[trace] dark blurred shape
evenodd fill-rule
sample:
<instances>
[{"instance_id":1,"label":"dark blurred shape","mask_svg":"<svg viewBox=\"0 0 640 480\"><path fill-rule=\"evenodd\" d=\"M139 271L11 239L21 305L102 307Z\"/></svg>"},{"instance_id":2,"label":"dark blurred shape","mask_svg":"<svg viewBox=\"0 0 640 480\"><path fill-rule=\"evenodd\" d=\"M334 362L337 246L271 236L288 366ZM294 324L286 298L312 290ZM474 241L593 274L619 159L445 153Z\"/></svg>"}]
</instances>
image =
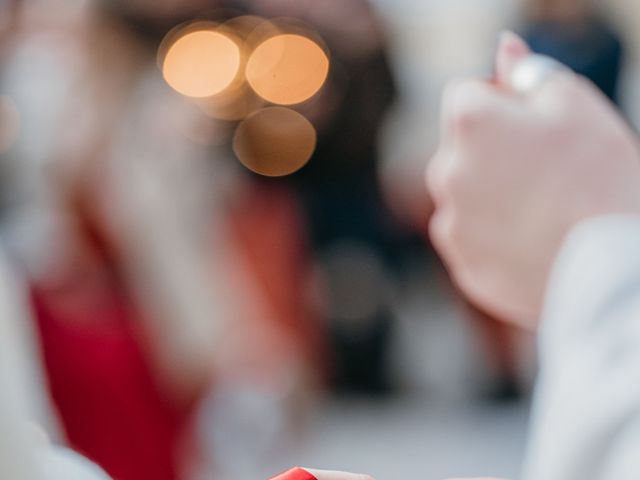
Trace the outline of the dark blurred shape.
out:
<instances>
[{"instance_id":1,"label":"dark blurred shape","mask_svg":"<svg viewBox=\"0 0 640 480\"><path fill-rule=\"evenodd\" d=\"M389 311L391 282L388 269L374 243L346 237L333 239L323 252L321 257L322 271L328 302L325 314L329 320L329 334L335 357L334 381L339 390L376 394L389 392L393 385L388 377L389 345L394 330L393 321Z\"/></svg>"},{"instance_id":2,"label":"dark blurred shape","mask_svg":"<svg viewBox=\"0 0 640 480\"><path fill-rule=\"evenodd\" d=\"M525 393L520 376L521 366L519 360L517 340L518 330L507 323L488 314L470 303L466 303L465 308L469 319L476 333L476 338L483 344L489 370L490 377L487 384L480 393L483 400L498 403L508 403L521 400Z\"/></svg>"},{"instance_id":3,"label":"dark blurred shape","mask_svg":"<svg viewBox=\"0 0 640 480\"><path fill-rule=\"evenodd\" d=\"M524 32L524 37L535 52L548 55L562 62L579 74L584 75L592 81L614 102L618 103L618 85L624 58L624 46L621 36L611 24L587 0L532 0L530 18Z\"/></svg>"},{"instance_id":4,"label":"dark blurred shape","mask_svg":"<svg viewBox=\"0 0 640 480\"><path fill-rule=\"evenodd\" d=\"M371 393L388 392L392 387L388 369L394 321L388 300L380 292L388 293L391 277L402 248L398 227L384 202L379 183L377 168L380 157L378 149L379 134L386 114L395 99L396 91L387 53L383 28L371 7L366 2L350 0L343 2L312 2L306 4L307 16L302 18L319 29L331 52L332 67L328 80L318 98L300 107L318 127L318 146L309 164L290 179L299 192L309 223L313 247L319 259L331 259L346 243L355 251L366 252L356 257L369 260L353 271L328 268L327 320L334 353L334 379L337 390ZM354 322L340 314L341 297L350 294L357 297L363 291L376 296L377 307ZM380 273L374 278L367 278L365 273L372 263ZM348 30L353 20L353 30Z\"/></svg>"},{"instance_id":5,"label":"dark blurred shape","mask_svg":"<svg viewBox=\"0 0 640 480\"><path fill-rule=\"evenodd\" d=\"M267 40L256 44L258 54L266 52L259 68L253 73L251 57L247 71L248 81L259 95L271 102L290 105L314 125L318 135L316 149L309 162L297 172L279 181L296 194L303 209L313 252L320 266L324 294L321 302L333 355L333 378L336 389L369 393L387 392L392 388L388 370L394 320L387 297L391 277L402 249L399 239L398 227L386 206L378 183L379 133L386 114L397 93L387 54L384 27L370 4L362 0L331 1L281 0L229 0L225 6L244 10L247 14L270 18L280 31L280 36L267 35ZM381 273L375 279L331 267L332 257L347 244L372 262ZM345 297L356 297L364 292L367 297L374 296L377 306L355 321L342 315ZM264 87L255 81L259 77L278 81ZM357 271L368 271L369 266L363 264Z\"/></svg>"}]
</instances>

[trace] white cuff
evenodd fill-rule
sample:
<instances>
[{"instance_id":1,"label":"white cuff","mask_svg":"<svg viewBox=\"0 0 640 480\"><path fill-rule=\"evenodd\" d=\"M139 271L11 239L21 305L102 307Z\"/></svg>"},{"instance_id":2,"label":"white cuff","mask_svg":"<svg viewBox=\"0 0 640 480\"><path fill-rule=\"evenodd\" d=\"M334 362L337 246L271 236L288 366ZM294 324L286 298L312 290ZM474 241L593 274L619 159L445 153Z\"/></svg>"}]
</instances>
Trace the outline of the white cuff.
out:
<instances>
[{"instance_id":1,"label":"white cuff","mask_svg":"<svg viewBox=\"0 0 640 480\"><path fill-rule=\"evenodd\" d=\"M624 296L640 292L640 216L632 215L613 215L600 217L582 222L572 230L567 237L554 265L548 287L539 333L539 344L542 362L550 361L555 352L560 351L567 341L585 329L597 328L594 322L606 321L607 315L602 315L603 311L625 300Z\"/></svg>"}]
</instances>

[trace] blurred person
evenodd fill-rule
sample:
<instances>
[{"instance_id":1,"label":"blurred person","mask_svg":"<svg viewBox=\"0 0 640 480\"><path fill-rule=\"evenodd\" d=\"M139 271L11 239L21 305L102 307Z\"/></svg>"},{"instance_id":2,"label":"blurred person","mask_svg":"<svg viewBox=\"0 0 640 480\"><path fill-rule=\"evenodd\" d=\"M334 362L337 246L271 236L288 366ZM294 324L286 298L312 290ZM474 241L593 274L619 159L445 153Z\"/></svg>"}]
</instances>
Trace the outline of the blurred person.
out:
<instances>
[{"instance_id":1,"label":"blurred person","mask_svg":"<svg viewBox=\"0 0 640 480\"><path fill-rule=\"evenodd\" d=\"M498 316L539 331L540 372L528 451L523 476L525 480L633 479L640 470L639 443L640 390L634 381L640 369L639 283L640 263L637 246L640 239L640 153L636 136L604 95L588 80L532 56L526 44L513 34L504 34L498 56L496 82L469 78L452 83L444 94L442 144L429 167L427 179L437 208L430 225L431 236L461 289L481 307ZM305 478L357 480L363 476L340 473L310 472L296 468L278 480Z\"/></svg>"},{"instance_id":2,"label":"blurred person","mask_svg":"<svg viewBox=\"0 0 640 480\"><path fill-rule=\"evenodd\" d=\"M193 318L183 315L185 333L180 334L167 323L145 324L142 318L167 319L175 310L159 317L151 308L168 297L147 298L141 314L140 297L148 292L131 293L131 273L122 270L133 266L132 260L122 258L124 247L129 256L138 239L122 238L124 234L141 235L121 224L129 220L119 212L106 220L104 208L118 209L116 198L127 198L131 209L149 220L150 214L127 190L134 186L118 180L119 193L113 189L117 168L103 160L118 141L124 142L117 121L132 122L131 113L123 109L125 99L136 95L136 80L142 78L146 54L140 44L106 18L74 19L71 25L47 27L46 21L26 26L37 31L23 31L26 41L16 53L9 75L19 73L21 53L40 36L47 35L73 62L67 73L71 86L83 78L79 86L63 93L64 99L55 115L59 127L43 154L49 168L44 188L36 187L48 219L45 232L36 232L50 241L46 250L41 241L22 257L28 264L34 307L50 389L70 444L119 478L177 478L180 459L179 446L188 424L191 405L209 373L203 370L211 363L189 339L194 327ZM139 181L140 161L129 165L129 180ZM146 244L147 255L158 255L158 246ZM183 350L186 342L191 343L190 356ZM106 62L111 66L107 75L101 63ZM54 82L47 91L57 94ZM128 248L121 245L125 241L131 242Z\"/></svg>"},{"instance_id":3,"label":"blurred person","mask_svg":"<svg viewBox=\"0 0 640 480\"><path fill-rule=\"evenodd\" d=\"M246 218L243 229L228 207L239 200L233 186L243 190L221 161L210 165L212 152L188 139L187 132L198 127L203 115L192 105L172 92L156 70L156 48L169 27L193 16L204 2L98 2L69 16L56 9L56 22L49 22L47 6L29 6L3 77L3 86L14 95L23 114L24 133L12 153L17 187L4 238L28 275L50 390L70 445L96 462L117 479L181 479L213 453L198 448L196 416L205 395L245 384L254 386L253 399L265 392L278 392L275 408L283 408L302 381L312 382L311 348L280 323L282 311L289 307L287 293L269 291L250 254L256 254L256 246L247 243L247 229L259 227L255 214Z\"/></svg>"},{"instance_id":4,"label":"blurred person","mask_svg":"<svg viewBox=\"0 0 640 480\"><path fill-rule=\"evenodd\" d=\"M317 261L323 300L320 315L326 319L332 356L333 383L338 391L369 393L386 393L392 389L389 364L394 327L389 290L403 250L404 233L384 201L378 181L379 152L378 141L384 118L396 98L396 88L390 64L384 27L371 5L366 0L329 1L283 0L277 1L252 0L237 2L252 12L269 17L293 17L306 23L321 35L331 55L331 67L327 81L317 97L295 107L311 120L318 132L317 147L309 163L302 169L280 182L294 188L299 196L310 234L310 242Z\"/></svg>"},{"instance_id":5,"label":"blurred person","mask_svg":"<svg viewBox=\"0 0 640 480\"><path fill-rule=\"evenodd\" d=\"M527 0L527 23L524 29L524 37L534 52L551 56L569 67L577 73L588 78L606 94L614 103L619 103L619 81L624 62L625 51L623 41L620 34L601 12L592 0Z\"/></svg>"}]
</instances>

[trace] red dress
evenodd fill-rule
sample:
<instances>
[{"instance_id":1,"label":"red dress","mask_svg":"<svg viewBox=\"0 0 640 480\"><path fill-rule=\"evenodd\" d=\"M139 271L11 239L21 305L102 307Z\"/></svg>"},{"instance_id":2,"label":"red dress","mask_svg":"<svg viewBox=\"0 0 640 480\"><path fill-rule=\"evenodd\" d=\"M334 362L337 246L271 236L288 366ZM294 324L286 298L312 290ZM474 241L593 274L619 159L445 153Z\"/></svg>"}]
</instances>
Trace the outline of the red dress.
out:
<instances>
[{"instance_id":1,"label":"red dress","mask_svg":"<svg viewBox=\"0 0 640 480\"><path fill-rule=\"evenodd\" d=\"M111 256L107 243L84 216L86 237L99 260L99 266L83 273L84 277L67 280L67 286L52 288L32 287L32 296L51 393L72 447L101 466L116 480L175 480L181 478L180 465L185 453L198 453L186 449L184 443L194 437L187 435L195 402L179 406L172 403L154 382L153 370L145 355L145 341L136 326L142 324L115 266L119 263ZM269 327L283 332L311 364L318 366L323 355L323 342L319 326L312 320L300 292L308 273L309 261L294 198L286 189L263 187L256 183L235 206L229 220L235 246L244 259L250 275L264 295L274 315L268 319Z\"/></svg>"},{"instance_id":2,"label":"red dress","mask_svg":"<svg viewBox=\"0 0 640 480\"><path fill-rule=\"evenodd\" d=\"M174 480L178 478L180 444L189 419L190 408L186 406L179 407L171 403L154 382L151 368L143 354L142 343L136 329L135 312L123 290L118 287L115 281L105 288L86 291L80 282L73 290L63 292L34 288L32 295L35 315L39 329L51 395L57 408L71 446L101 466L116 480Z\"/></svg>"}]
</instances>

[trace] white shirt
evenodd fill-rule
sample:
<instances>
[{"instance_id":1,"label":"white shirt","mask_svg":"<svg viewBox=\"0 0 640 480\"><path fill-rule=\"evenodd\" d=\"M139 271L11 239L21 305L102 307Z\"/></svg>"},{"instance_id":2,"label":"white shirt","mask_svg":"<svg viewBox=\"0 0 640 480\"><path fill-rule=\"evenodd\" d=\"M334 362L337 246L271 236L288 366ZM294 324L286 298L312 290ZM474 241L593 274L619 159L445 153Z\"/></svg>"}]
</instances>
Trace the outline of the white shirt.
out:
<instances>
[{"instance_id":1,"label":"white shirt","mask_svg":"<svg viewBox=\"0 0 640 480\"><path fill-rule=\"evenodd\" d=\"M534 408L530 444L524 471L524 480L640 480L640 217L620 215L595 219L579 225L569 236L557 259L550 282L539 338L541 369Z\"/></svg>"}]
</instances>

